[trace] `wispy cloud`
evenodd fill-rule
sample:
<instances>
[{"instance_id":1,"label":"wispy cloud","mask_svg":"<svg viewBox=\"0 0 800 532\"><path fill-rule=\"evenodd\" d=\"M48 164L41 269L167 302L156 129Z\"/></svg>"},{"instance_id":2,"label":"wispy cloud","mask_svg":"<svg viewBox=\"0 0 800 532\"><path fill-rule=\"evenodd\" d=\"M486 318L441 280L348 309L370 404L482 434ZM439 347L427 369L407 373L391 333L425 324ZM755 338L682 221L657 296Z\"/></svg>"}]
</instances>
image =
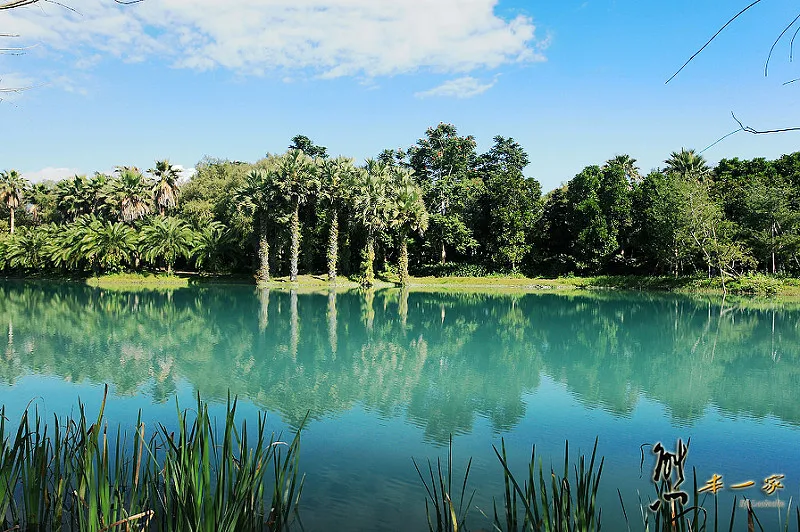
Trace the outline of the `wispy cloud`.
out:
<instances>
[{"instance_id":1,"label":"wispy cloud","mask_svg":"<svg viewBox=\"0 0 800 532\"><path fill-rule=\"evenodd\" d=\"M488 82L484 82L476 78L468 76L449 80L434 88L424 91L415 93L415 96L419 98L433 97L436 96L445 97L468 98L476 96L485 92L496 84L497 77Z\"/></svg>"},{"instance_id":2,"label":"wispy cloud","mask_svg":"<svg viewBox=\"0 0 800 532\"><path fill-rule=\"evenodd\" d=\"M35 85L35 80L26 75L17 73L0 74L0 101L14 101L20 97L27 90L31 88Z\"/></svg>"},{"instance_id":3,"label":"wispy cloud","mask_svg":"<svg viewBox=\"0 0 800 532\"><path fill-rule=\"evenodd\" d=\"M24 172L22 176L32 182L51 181L55 181L70 177L80 173L79 169L73 168L57 167L47 167L36 171Z\"/></svg>"},{"instance_id":4,"label":"wispy cloud","mask_svg":"<svg viewBox=\"0 0 800 532\"><path fill-rule=\"evenodd\" d=\"M81 68L99 60L99 53L132 62L154 57L165 58L176 67L201 70L223 67L244 75L305 70L322 77L360 76L373 77L421 71L466 73L477 69L496 68L504 64L543 60L543 47L537 39L531 18L521 15L506 20L494 13L498 0L266 0L159 0L124 6L105 0L84 0L78 7L80 15L52 4L39 9L20 9L0 12L0 28L23 36L27 42L40 42L65 54L74 54Z\"/></svg>"}]
</instances>

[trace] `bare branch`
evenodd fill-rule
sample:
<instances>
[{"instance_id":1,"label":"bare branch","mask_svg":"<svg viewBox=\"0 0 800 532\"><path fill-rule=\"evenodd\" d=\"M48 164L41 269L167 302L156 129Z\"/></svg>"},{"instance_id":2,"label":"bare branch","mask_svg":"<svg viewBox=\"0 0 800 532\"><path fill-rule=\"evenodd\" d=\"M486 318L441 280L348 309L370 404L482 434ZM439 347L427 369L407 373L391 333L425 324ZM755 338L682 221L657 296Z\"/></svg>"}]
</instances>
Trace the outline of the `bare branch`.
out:
<instances>
[{"instance_id":1,"label":"bare branch","mask_svg":"<svg viewBox=\"0 0 800 532\"><path fill-rule=\"evenodd\" d=\"M798 14L792 21L789 25L786 26L776 39L772 45L768 54L767 58L765 62L765 68L764 72L766 78L768 71L768 67L773 51L775 47L783 36L800 18L800 14ZM790 45L790 55L791 53L791 43Z\"/></svg>"},{"instance_id":2,"label":"bare branch","mask_svg":"<svg viewBox=\"0 0 800 532\"><path fill-rule=\"evenodd\" d=\"M741 129L746 132L753 134L761 134L780 133L794 131L800 131L800 127L793 127L783 128L768 130L757 130L749 126L745 126L735 115L732 111L732 116L734 120L738 123Z\"/></svg>"},{"instance_id":3,"label":"bare branch","mask_svg":"<svg viewBox=\"0 0 800 532\"><path fill-rule=\"evenodd\" d=\"M686 61L664 84L668 84L673 79L697 56L729 25L747 11L763 0L755 0L726 22L709 40Z\"/></svg>"}]
</instances>

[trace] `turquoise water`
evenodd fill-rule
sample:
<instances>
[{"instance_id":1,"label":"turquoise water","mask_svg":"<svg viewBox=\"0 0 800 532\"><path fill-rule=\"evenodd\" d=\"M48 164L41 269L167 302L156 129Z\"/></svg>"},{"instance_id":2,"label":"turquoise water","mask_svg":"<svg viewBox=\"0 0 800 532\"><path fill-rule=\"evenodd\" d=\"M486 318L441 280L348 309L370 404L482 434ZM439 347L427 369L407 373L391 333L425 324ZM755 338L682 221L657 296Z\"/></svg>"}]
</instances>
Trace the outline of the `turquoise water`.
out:
<instances>
[{"instance_id":1,"label":"turquoise water","mask_svg":"<svg viewBox=\"0 0 800 532\"><path fill-rule=\"evenodd\" d=\"M504 438L513 470L524 476L533 443L546 468L551 462L561 470L566 439L573 459L579 450L589 453L596 438L605 461L601 484L604 530L624 529L617 489L621 490L633 531L640 515L639 501L654 497L650 478L656 457L646 449L641 469L641 444L661 442L673 452L678 438L691 439L686 464L688 491L694 467L700 486L716 472L727 485L752 479L757 486L743 491L722 490L720 504L728 519L733 493L759 501L779 499L795 508L800 492L800 330L800 306L766 302L754 306L717 299L605 293L590 296L427 293L398 291L306 294L241 286L194 287L170 291L112 292L72 284L0 283L0 395L12 420L32 401L49 414L76 410L78 397L96 412L106 382L113 391L107 409L108 420L132 425L140 408L146 421L173 422L176 396L182 407L192 407L196 391L222 411L229 391L238 397L243 418L266 409L271 430L290 432L309 414L301 445L301 465L307 477L300 511L305 530L427 530L423 488L412 463L444 457L452 434L457 481L472 456L469 487L476 490L469 528L490 530L492 497L502 498L502 470L491 448ZM759 491L765 477L783 473L783 488L770 497ZM778 525L778 511L764 508L758 514L766 529Z\"/></svg>"}]
</instances>

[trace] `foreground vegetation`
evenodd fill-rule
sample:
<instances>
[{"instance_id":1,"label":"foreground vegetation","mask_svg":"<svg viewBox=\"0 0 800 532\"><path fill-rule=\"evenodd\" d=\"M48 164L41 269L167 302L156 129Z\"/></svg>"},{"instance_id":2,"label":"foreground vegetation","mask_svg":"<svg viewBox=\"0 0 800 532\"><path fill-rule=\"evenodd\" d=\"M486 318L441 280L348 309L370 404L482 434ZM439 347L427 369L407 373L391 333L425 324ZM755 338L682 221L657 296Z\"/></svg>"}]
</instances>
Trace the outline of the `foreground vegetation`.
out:
<instances>
[{"instance_id":1,"label":"foreground vegetation","mask_svg":"<svg viewBox=\"0 0 800 532\"><path fill-rule=\"evenodd\" d=\"M409 275L482 277L494 273L535 277L619 275L690 277L701 275L726 292L740 277L757 272L767 275L796 276L800 271L800 153L785 155L775 161L726 159L712 169L694 150L673 151L661 167L643 176L630 156L621 155L584 169L561 187L543 196L539 182L522 174L529 161L524 149L511 138L497 136L488 152L478 154L474 137L459 135L454 125L438 124L406 150L387 150L360 165L345 157L329 158L326 149L299 135L293 138L288 151L250 163L206 158L198 163L192 179L181 185L175 168L165 159L146 172L121 165L113 175L78 176L55 183L30 184L14 170L1 173L0 184L0 275L65 274L183 270L253 276L265 283L277 274L295 281L300 273L325 275L331 281L344 274L367 286L375 283L375 271L389 272L401 285L410 283Z\"/></svg>"},{"instance_id":2,"label":"foreground vegetation","mask_svg":"<svg viewBox=\"0 0 800 532\"><path fill-rule=\"evenodd\" d=\"M265 417L259 413L256 431L249 439L246 421L240 427L236 421L236 400L228 400L224 427L219 432L199 396L193 417L178 409L177 430L160 424L149 437L139 414L130 443L122 427L110 431L104 419L105 395L96 420L91 425L82 404L77 418L56 418L50 428L37 411L24 413L16 431L8 429L4 407L0 415L0 523L6 530L69 530L92 531L126 530L199 531L290 530L299 520L299 506L304 477L299 477L299 430L290 443L266 436ZM504 491L501 503L495 499L491 520L497 531L600 531L602 511L596 501L605 460L597 458L597 440L590 457L579 456L576 464L571 462L568 442L565 449L563 474L552 468L546 475L533 449L526 474L517 476L510 469L504 442L494 450L502 468ZM468 488L471 458L460 481L454 479L452 436L446 462L413 463L422 484L430 532L468 530L467 516L475 493ZM640 524L631 523L620 494L627 530L685 531L734 530L736 523L736 499L729 516L720 514L715 498L713 514L702 506L695 477L691 501L663 504L654 513L642 507ZM747 530L763 529L751 506L746 507ZM657 486L655 496L664 500L667 483ZM788 508L783 531L789 531L790 513ZM796 525L800 531L800 509L796 509Z\"/></svg>"}]
</instances>

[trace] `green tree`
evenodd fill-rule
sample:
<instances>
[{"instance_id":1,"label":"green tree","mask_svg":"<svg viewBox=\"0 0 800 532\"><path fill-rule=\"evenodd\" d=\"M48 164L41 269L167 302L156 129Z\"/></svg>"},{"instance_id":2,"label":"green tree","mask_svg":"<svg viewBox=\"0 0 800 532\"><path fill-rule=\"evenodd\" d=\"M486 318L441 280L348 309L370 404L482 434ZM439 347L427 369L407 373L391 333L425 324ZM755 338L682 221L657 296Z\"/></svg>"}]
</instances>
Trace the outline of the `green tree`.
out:
<instances>
[{"instance_id":1,"label":"green tree","mask_svg":"<svg viewBox=\"0 0 800 532\"><path fill-rule=\"evenodd\" d=\"M375 252L374 248L376 235L386 228L388 220L390 179L389 168L384 163L369 159L364 168L360 168L355 172L351 194L352 208L355 221L364 229L366 240L363 265L363 283L367 286L372 286L374 282L374 268Z\"/></svg>"},{"instance_id":2,"label":"green tree","mask_svg":"<svg viewBox=\"0 0 800 532\"><path fill-rule=\"evenodd\" d=\"M422 233L427 229L429 216L425 206L422 190L413 178L413 172L407 169L396 167L389 167L389 173L391 181L388 200L389 220L389 225L398 231L400 247L398 270L401 285L408 285L409 275L408 237L410 232L414 231Z\"/></svg>"},{"instance_id":3,"label":"green tree","mask_svg":"<svg viewBox=\"0 0 800 532\"><path fill-rule=\"evenodd\" d=\"M408 150L410 164L424 192L426 205L430 216L431 230L427 233L439 251L439 260L443 265L447 259L447 247L453 248L458 252L463 254L477 247L472 228L467 224L467 215L477 197L475 193L478 189L472 175L477 163L476 142L472 136L460 137L454 125L441 123L436 127L428 128L425 138L418 140L417 144Z\"/></svg>"},{"instance_id":4,"label":"green tree","mask_svg":"<svg viewBox=\"0 0 800 532\"><path fill-rule=\"evenodd\" d=\"M303 135L296 135L291 139L291 143L288 149L291 150L299 150L313 159L318 157L324 159L328 157L327 151L326 147L317 145L307 137Z\"/></svg>"},{"instance_id":5,"label":"green tree","mask_svg":"<svg viewBox=\"0 0 800 532\"><path fill-rule=\"evenodd\" d=\"M23 226L20 231L13 235L9 235L6 245L6 255L5 259L10 267L32 271L40 271L46 267L48 257L47 250L47 245L49 233L49 228L45 227L40 227L32 228Z\"/></svg>"},{"instance_id":6,"label":"green tree","mask_svg":"<svg viewBox=\"0 0 800 532\"><path fill-rule=\"evenodd\" d=\"M155 161L155 168L147 170L156 179L153 188L153 199L159 211L159 214L163 216L167 210L175 208L177 204L178 194L178 188L177 181L179 176L178 172L167 159Z\"/></svg>"},{"instance_id":7,"label":"green tree","mask_svg":"<svg viewBox=\"0 0 800 532\"><path fill-rule=\"evenodd\" d=\"M142 228L139 243L145 259L154 264L160 259L164 261L167 267L167 274L172 274L174 264L179 257L190 258L195 242L195 233L185 222L173 217L158 217L153 219Z\"/></svg>"},{"instance_id":8,"label":"green tree","mask_svg":"<svg viewBox=\"0 0 800 532\"><path fill-rule=\"evenodd\" d=\"M0 202L4 204L9 209L10 217L10 234L14 234L15 228L15 211L21 204L23 197L23 192L26 187L26 180L15 170L0 172Z\"/></svg>"},{"instance_id":9,"label":"green tree","mask_svg":"<svg viewBox=\"0 0 800 532\"><path fill-rule=\"evenodd\" d=\"M319 195L326 207L329 229L326 261L329 281L335 281L337 276L338 256L339 224L340 213L347 199L347 185L353 181L355 167L352 159L340 157L334 159L322 159L319 165Z\"/></svg>"},{"instance_id":10,"label":"green tree","mask_svg":"<svg viewBox=\"0 0 800 532\"><path fill-rule=\"evenodd\" d=\"M129 264L137 249L138 239L135 231L125 223L120 222L102 221L96 218L92 218L87 225L85 233L81 241L80 251L93 270L108 271L119 271L125 264Z\"/></svg>"},{"instance_id":11,"label":"green tree","mask_svg":"<svg viewBox=\"0 0 800 532\"><path fill-rule=\"evenodd\" d=\"M275 213L278 209L275 186L273 180L274 174L262 169L257 169L248 173L243 184L233 191L233 197L236 208L233 224L244 234L257 233L257 245L258 267L256 278L258 282L270 282L269 247L269 239L270 229L275 221Z\"/></svg>"},{"instance_id":12,"label":"green tree","mask_svg":"<svg viewBox=\"0 0 800 532\"><path fill-rule=\"evenodd\" d=\"M150 186L145 178L137 168L133 167L118 167L116 171L119 173L119 178L113 183L113 194L119 203L120 215L122 221L129 223L142 218L146 215L150 213L152 209L151 202Z\"/></svg>"},{"instance_id":13,"label":"green tree","mask_svg":"<svg viewBox=\"0 0 800 532\"><path fill-rule=\"evenodd\" d=\"M76 175L72 178L59 181L56 185L54 191L55 199L57 208L61 215L61 220L71 221L84 214L89 214L91 211L92 200L88 182L86 176Z\"/></svg>"},{"instance_id":14,"label":"green tree","mask_svg":"<svg viewBox=\"0 0 800 532\"><path fill-rule=\"evenodd\" d=\"M289 205L290 211L291 244L290 253L290 281L297 281L300 246L300 219L299 214L300 206L306 202L317 187L316 173L317 167L312 158L299 149L291 149L278 159L274 172L273 180L277 189Z\"/></svg>"},{"instance_id":15,"label":"green tree","mask_svg":"<svg viewBox=\"0 0 800 532\"><path fill-rule=\"evenodd\" d=\"M697 179L701 179L708 174L710 170L704 158L695 152L695 150L682 148L679 152L672 152L667 160L664 161L666 165L665 171L675 173L686 179L690 177Z\"/></svg>"},{"instance_id":16,"label":"green tree","mask_svg":"<svg viewBox=\"0 0 800 532\"><path fill-rule=\"evenodd\" d=\"M476 225L476 233L488 262L501 267L510 266L512 270L517 270L524 257L528 255L533 243L536 223L542 211L541 196L541 186L536 180L524 178L523 169L529 162L528 157L521 145L512 139L496 135L494 145L488 152L480 157L479 168L484 183L483 192L479 199L480 208L479 221Z\"/></svg>"},{"instance_id":17,"label":"green tree","mask_svg":"<svg viewBox=\"0 0 800 532\"><path fill-rule=\"evenodd\" d=\"M225 240L226 230L225 225L220 222L214 220L201 227L195 234L194 246L191 253L195 260L196 267L200 270L204 268L215 272L220 266L222 251L222 246Z\"/></svg>"}]
</instances>

